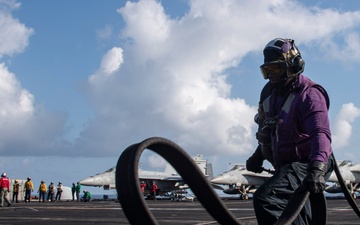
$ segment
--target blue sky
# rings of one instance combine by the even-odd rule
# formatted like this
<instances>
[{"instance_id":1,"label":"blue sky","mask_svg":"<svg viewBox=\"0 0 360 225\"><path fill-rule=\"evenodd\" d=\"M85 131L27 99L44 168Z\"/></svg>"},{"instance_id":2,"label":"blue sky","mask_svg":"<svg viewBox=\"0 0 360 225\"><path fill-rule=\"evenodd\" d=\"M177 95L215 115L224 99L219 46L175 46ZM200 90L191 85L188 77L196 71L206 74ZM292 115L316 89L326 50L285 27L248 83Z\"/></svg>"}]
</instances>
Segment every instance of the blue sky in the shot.
<instances>
[{"instance_id":1,"label":"blue sky","mask_svg":"<svg viewBox=\"0 0 360 225\"><path fill-rule=\"evenodd\" d=\"M262 78L259 68L263 61L262 50L268 41L276 37L288 37L294 39L306 63L304 75L325 87L331 97L330 119L333 136L333 148L337 159L350 159L359 163L359 110L360 6L359 1L291 1L287 0L267 1L211 1L199 0L157 1L153 0L131 1L112 0L16 1L0 0L0 97L2 104L0 111L0 170L8 173L10 177L21 179L31 176L36 184L42 180L56 182L61 181L66 185L93 174L104 171L115 165L122 151L128 146L153 136L165 137L177 143L192 156L200 154L213 163L215 174L229 169L229 163L245 162L256 146L254 117L261 88L267 82ZM142 157L142 166L147 169L160 170L164 167L165 162L147 150Z\"/></svg>"}]
</instances>

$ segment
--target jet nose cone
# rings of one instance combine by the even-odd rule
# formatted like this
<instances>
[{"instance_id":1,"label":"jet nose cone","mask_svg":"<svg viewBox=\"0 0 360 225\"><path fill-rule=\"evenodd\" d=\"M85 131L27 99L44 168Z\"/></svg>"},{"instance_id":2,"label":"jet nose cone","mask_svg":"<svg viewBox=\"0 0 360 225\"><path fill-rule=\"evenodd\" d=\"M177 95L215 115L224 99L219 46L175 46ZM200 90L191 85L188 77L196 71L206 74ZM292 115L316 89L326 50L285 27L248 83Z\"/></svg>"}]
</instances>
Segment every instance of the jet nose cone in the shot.
<instances>
[{"instance_id":1,"label":"jet nose cone","mask_svg":"<svg viewBox=\"0 0 360 225\"><path fill-rule=\"evenodd\" d=\"M82 185L88 186L87 185L89 186L94 185L94 178L90 177L83 179L78 182Z\"/></svg>"},{"instance_id":2,"label":"jet nose cone","mask_svg":"<svg viewBox=\"0 0 360 225\"><path fill-rule=\"evenodd\" d=\"M221 175L217 176L214 177L214 178L209 181L212 183L219 184L223 184L224 182L224 177Z\"/></svg>"},{"instance_id":3,"label":"jet nose cone","mask_svg":"<svg viewBox=\"0 0 360 225\"><path fill-rule=\"evenodd\" d=\"M329 182L338 182L337 175L336 177L335 171L334 173L333 171L328 179Z\"/></svg>"}]
</instances>

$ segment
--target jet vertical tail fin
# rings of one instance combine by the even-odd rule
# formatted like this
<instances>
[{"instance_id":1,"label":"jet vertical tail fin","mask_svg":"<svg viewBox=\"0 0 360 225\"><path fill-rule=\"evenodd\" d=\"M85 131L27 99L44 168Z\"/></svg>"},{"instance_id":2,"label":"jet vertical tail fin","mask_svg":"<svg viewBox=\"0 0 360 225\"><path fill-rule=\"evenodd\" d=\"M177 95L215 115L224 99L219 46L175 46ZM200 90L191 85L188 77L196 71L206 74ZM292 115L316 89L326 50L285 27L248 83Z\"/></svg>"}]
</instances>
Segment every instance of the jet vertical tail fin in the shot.
<instances>
[{"instance_id":1,"label":"jet vertical tail fin","mask_svg":"<svg viewBox=\"0 0 360 225\"><path fill-rule=\"evenodd\" d=\"M198 154L193 158L195 163L196 163L205 176L209 179L212 179L213 177L213 173L212 164L207 162L209 161L207 160L202 159L203 155Z\"/></svg>"},{"instance_id":2,"label":"jet vertical tail fin","mask_svg":"<svg viewBox=\"0 0 360 225\"><path fill-rule=\"evenodd\" d=\"M209 160L206 160L202 159L203 155L199 154L193 158L193 159L196 165L197 164L200 169L203 173L209 180L213 178L213 171L212 164L207 161ZM165 173L174 174L178 174L176 170L168 163L165 168Z\"/></svg>"},{"instance_id":3,"label":"jet vertical tail fin","mask_svg":"<svg viewBox=\"0 0 360 225\"><path fill-rule=\"evenodd\" d=\"M205 174L208 179L210 180L214 177L213 172L212 163L207 163L206 166L207 164L206 169L207 167L206 172L206 174Z\"/></svg>"}]
</instances>

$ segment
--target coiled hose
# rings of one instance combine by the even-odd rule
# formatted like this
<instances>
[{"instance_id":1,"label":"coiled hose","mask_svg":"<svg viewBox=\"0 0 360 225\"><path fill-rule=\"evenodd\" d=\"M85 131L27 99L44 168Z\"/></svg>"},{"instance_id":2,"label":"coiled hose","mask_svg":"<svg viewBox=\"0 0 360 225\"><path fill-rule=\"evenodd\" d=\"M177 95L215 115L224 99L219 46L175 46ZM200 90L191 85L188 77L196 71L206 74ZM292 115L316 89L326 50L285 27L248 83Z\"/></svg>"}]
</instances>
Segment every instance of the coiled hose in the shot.
<instances>
[{"instance_id":1,"label":"coiled hose","mask_svg":"<svg viewBox=\"0 0 360 225\"><path fill-rule=\"evenodd\" d=\"M145 220L148 225L156 225L158 224L155 218L148 208L143 196L143 194L140 190L140 183L138 173L138 166L141 154L146 149L152 150L161 156L171 164L181 176L186 184L188 185L211 216L221 224L232 225L241 225L242 223L236 219L234 215L229 211L215 192L206 178L198 167L183 149L173 142L164 138L158 137L152 137L141 142L130 146L123 151L117 163L115 179L118 198L125 214L131 224L136 225L143 225ZM291 224L295 219L301 210L308 198L310 198L313 214L312 224L321 225L326 223L326 200L323 194L312 194L301 187L294 193L282 215L276 223L276 225L284 225ZM348 198L347 199L360 218L359 208L351 197L352 204ZM339 170L336 165L335 171L337 175L341 177Z\"/></svg>"}]
</instances>

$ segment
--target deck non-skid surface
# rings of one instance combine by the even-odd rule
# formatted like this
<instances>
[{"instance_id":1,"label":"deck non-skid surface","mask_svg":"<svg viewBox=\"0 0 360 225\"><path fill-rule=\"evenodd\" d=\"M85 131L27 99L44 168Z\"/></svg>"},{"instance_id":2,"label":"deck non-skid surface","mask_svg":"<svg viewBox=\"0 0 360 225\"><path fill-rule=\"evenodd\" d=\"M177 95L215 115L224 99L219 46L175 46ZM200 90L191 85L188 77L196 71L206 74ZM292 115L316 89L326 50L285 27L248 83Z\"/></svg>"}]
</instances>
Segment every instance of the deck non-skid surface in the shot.
<instances>
[{"instance_id":1,"label":"deck non-skid surface","mask_svg":"<svg viewBox=\"0 0 360 225\"><path fill-rule=\"evenodd\" d=\"M119 203L114 201L93 201L89 203L81 202L45 202L47 203L31 202L30 204L20 203L13 204L9 207L0 208L0 224L11 224L18 225L22 224L51 225L61 225L65 224L70 225L76 225L95 224L99 225L122 224L130 224L125 216ZM149 201L145 201L159 223L160 224L195 224L199 225L210 224L218 224L207 212L199 201L189 202L172 202L168 200ZM327 199L328 209L328 225L356 225L360 224L360 218L356 215L348 204L345 199ZM250 225L257 225L252 204L252 200L224 200L225 204L228 208L243 224ZM143 225L147 225L146 220Z\"/></svg>"}]
</instances>

